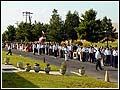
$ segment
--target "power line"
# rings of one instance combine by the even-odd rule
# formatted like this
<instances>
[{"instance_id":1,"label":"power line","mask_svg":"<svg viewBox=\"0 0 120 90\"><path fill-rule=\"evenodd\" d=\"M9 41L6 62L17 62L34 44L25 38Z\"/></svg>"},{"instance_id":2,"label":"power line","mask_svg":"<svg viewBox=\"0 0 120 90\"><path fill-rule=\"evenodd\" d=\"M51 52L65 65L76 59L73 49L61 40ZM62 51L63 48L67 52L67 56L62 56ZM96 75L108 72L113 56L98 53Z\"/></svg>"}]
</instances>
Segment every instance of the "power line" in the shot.
<instances>
[{"instance_id":1,"label":"power line","mask_svg":"<svg viewBox=\"0 0 120 90\"><path fill-rule=\"evenodd\" d=\"M27 24L27 16L29 19L29 21L31 25L31 20L32 16L29 16L34 13L29 12L25 11L27 12L23 12L23 16L25 16L26 18L26 22Z\"/></svg>"}]
</instances>

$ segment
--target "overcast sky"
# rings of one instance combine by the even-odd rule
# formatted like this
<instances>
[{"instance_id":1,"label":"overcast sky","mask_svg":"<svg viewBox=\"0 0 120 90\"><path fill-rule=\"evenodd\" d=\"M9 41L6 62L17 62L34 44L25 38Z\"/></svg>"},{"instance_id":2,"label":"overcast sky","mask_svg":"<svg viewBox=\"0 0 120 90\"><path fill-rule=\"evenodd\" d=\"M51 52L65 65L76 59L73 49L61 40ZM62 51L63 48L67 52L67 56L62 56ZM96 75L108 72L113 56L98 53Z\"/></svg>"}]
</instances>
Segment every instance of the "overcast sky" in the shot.
<instances>
[{"instance_id":1,"label":"overcast sky","mask_svg":"<svg viewBox=\"0 0 120 90\"><path fill-rule=\"evenodd\" d=\"M65 20L66 15L70 9L73 13L76 10L79 14L80 17L82 13L83 15L85 11L90 9L93 8L93 10L97 11L97 19L101 19L105 16L106 16L112 20L112 23L118 23L119 19L119 2L117 1L85 1L1 1L1 33L3 33L8 25L12 25L16 26L15 22L16 23L18 20L18 23L22 21L25 21L25 17L23 17L23 12L27 11L33 13L32 16L32 22L33 24L35 20L43 23L49 23L49 21L51 17L53 9L57 9L58 10L58 14L61 16L62 20Z\"/></svg>"}]
</instances>

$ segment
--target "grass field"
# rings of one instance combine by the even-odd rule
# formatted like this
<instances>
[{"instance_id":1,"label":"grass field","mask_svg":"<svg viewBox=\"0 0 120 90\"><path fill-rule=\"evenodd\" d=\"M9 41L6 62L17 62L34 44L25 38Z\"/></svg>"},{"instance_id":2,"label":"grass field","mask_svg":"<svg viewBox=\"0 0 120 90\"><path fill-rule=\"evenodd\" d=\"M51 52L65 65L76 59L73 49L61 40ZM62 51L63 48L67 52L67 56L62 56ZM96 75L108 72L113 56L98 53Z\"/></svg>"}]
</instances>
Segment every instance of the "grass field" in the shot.
<instances>
[{"instance_id":1,"label":"grass field","mask_svg":"<svg viewBox=\"0 0 120 90\"><path fill-rule=\"evenodd\" d=\"M18 72L14 73L2 73L2 88L118 88L118 86L114 84L108 83L110 82L105 82L101 80L99 80L85 76L78 76L71 74L73 75L50 75L38 73L30 72ZM36 62L41 64L39 65L43 68L45 64L42 62L37 61L32 59L21 56L18 56L14 54L12 56L8 55L7 57L11 58L10 59L10 64L14 65L15 66L18 61L21 61L25 63L23 64L30 63L30 65L32 65ZM6 52L2 51L2 60L3 62L3 58L6 57ZM51 66L53 70L58 70L59 68L59 67L52 65Z\"/></svg>"},{"instance_id":2,"label":"grass field","mask_svg":"<svg viewBox=\"0 0 120 90\"><path fill-rule=\"evenodd\" d=\"M62 76L58 75L50 75L37 73L29 72L19 72L15 73L2 73L2 87L5 88L117 88L117 85L116 85L109 83L99 80L87 77L88 76L82 76L82 77L74 75L68 75L70 76L66 75Z\"/></svg>"},{"instance_id":3,"label":"grass field","mask_svg":"<svg viewBox=\"0 0 120 90\"><path fill-rule=\"evenodd\" d=\"M23 66L25 66L28 63L31 65L32 69L35 63L38 63L40 65L41 68L43 70L46 65L46 63L32 59L31 58L23 57L23 56L15 55L14 53L11 57L10 55L6 55L7 52L2 51L2 63L4 63L4 59L6 57L10 58L10 62L9 63L12 64L13 66L17 67L17 62L22 62L23 63ZM59 70L59 67L56 66L54 65L50 65L51 66L51 70ZM23 68L24 68L24 67Z\"/></svg>"}]
</instances>

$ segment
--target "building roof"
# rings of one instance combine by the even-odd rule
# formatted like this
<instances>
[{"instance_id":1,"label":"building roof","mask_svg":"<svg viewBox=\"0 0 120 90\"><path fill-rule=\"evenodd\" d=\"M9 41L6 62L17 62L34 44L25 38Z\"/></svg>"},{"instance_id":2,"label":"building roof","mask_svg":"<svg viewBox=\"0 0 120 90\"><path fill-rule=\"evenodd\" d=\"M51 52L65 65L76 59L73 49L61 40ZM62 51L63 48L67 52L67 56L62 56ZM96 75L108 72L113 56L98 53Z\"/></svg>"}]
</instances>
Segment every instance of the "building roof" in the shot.
<instances>
[{"instance_id":1,"label":"building roof","mask_svg":"<svg viewBox=\"0 0 120 90\"><path fill-rule=\"evenodd\" d=\"M116 32L118 32L118 23L112 23L112 25L115 29L116 27Z\"/></svg>"}]
</instances>

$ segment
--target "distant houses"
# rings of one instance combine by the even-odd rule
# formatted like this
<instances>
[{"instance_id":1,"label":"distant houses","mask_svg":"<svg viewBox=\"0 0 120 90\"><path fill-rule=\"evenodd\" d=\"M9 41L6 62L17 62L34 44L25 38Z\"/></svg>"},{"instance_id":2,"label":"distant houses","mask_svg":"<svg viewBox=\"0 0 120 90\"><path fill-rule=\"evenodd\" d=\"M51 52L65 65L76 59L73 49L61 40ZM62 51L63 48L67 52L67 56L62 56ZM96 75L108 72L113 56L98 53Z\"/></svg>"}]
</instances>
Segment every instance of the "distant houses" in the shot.
<instances>
[{"instance_id":1,"label":"distant houses","mask_svg":"<svg viewBox=\"0 0 120 90\"><path fill-rule=\"evenodd\" d=\"M116 31L118 34L118 23L112 23L112 25L115 29L116 27Z\"/></svg>"},{"instance_id":2,"label":"distant houses","mask_svg":"<svg viewBox=\"0 0 120 90\"><path fill-rule=\"evenodd\" d=\"M112 23L113 27L116 28L116 32L115 33L118 38L118 32L119 28L118 27L118 23Z\"/></svg>"}]
</instances>

